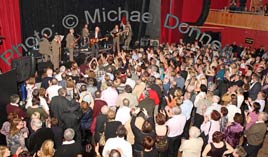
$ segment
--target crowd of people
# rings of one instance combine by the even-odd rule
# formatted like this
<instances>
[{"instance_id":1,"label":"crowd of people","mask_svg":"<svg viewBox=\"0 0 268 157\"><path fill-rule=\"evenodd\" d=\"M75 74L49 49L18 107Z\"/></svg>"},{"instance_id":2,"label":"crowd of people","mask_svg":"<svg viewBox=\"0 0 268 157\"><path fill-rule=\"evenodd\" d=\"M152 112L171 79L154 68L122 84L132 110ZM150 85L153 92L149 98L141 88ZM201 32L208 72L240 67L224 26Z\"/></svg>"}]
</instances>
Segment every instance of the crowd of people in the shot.
<instances>
[{"instance_id":1,"label":"crowd of people","mask_svg":"<svg viewBox=\"0 0 268 157\"><path fill-rule=\"evenodd\" d=\"M183 157L204 157L208 156L215 157L227 156L240 157L256 157L264 141L267 128L266 124L267 118L268 69L268 51L263 47L259 49L253 49L248 47L238 46L234 43L226 46L220 51L216 50L209 45L202 45L197 42L192 44L181 41L176 44L161 44L158 48L148 47L119 52L115 54L103 53L96 57L90 57L86 59L84 64L78 65L75 61L68 67L62 66L54 72L52 68L47 68L41 76L34 76L25 81L24 91L10 96L10 103L6 105L7 120L2 126L1 132L6 138L6 146L0 146L0 157L7 157L11 154L15 157L37 156L42 157L65 157L87 156L120 157L177 157L180 151ZM20 104L20 99L26 102Z\"/></svg>"},{"instance_id":2,"label":"crowd of people","mask_svg":"<svg viewBox=\"0 0 268 157\"><path fill-rule=\"evenodd\" d=\"M233 11L241 12L242 11L247 13L261 15L268 16L268 4L263 4L263 2L258 0L253 0L251 1L251 5L250 6L252 7L248 8L246 5L246 1L245 0L240 0L240 3L239 4L237 0L231 0L229 6L225 8L227 9L228 7L228 10ZM241 2L242 1L242 4Z\"/></svg>"}]
</instances>

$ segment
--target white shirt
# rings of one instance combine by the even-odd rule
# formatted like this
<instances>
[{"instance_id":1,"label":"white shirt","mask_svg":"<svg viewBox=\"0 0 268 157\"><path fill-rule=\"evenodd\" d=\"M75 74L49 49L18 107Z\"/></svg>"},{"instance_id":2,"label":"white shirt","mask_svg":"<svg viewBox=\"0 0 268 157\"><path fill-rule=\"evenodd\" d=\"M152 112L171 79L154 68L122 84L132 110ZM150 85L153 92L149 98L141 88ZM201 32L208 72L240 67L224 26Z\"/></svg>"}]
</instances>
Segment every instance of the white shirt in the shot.
<instances>
[{"instance_id":1,"label":"white shirt","mask_svg":"<svg viewBox=\"0 0 268 157\"><path fill-rule=\"evenodd\" d=\"M191 110L192 112L193 105L192 101L188 99L189 100L184 100L182 104L180 105L181 111L186 117L187 120L189 120L191 115Z\"/></svg>"},{"instance_id":2,"label":"white shirt","mask_svg":"<svg viewBox=\"0 0 268 157\"><path fill-rule=\"evenodd\" d=\"M237 107L240 108L244 100L244 96L242 95L237 95Z\"/></svg>"},{"instance_id":3,"label":"white shirt","mask_svg":"<svg viewBox=\"0 0 268 157\"><path fill-rule=\"evenodd\" d=\"M214 132L219 131L220 131L220 121L217 121L211 120L207 122L202 124L200 128L202 132L203 130L205 134L205 135L209 135L209 138L207 142L210 143L212 142L212 136Z\"/></svg>"},{"instance_id":4,"label":"white shirt","mask_svg":"<svg viewBox=\"0 0 268 157\"><path fill-rule=\"evenodd\" d=\"M50 101L54 96L58 96L58 90L63 87L59 86L60 85L53 85L49 87L48 87L46 91L47 94Z\"/></svg>"},{"instance_id":5,"label":"white shirt","mask_svg":"<svg viewBox=\"0 0 268 157\"><path fill-rule=\"evenodd\" d=\"M116 106L116 101L118 97L118 93L117 90L111 87L108 87L108 88L104 90L101 94L101 99L105 101L106 101L106 102L109 107L114 106Z\"/></svg>"},{"instance_id":6,"label":"white shirt","mask_svg":"<svg viewBox=\"0 0 268 157\"><path fill-rule=\"evenodd\" d=\"M95 37L97 40L98 36L98 33L96 31L95 33Z\"/></svg>"},{"instance_id":7,"label":"white shirt","mask_svg":"<svg viewBox=\"0 0 268 157\"><path fill-rule=\"evenodd\" d=\"M207 108L205 114L206 116L207 114L210 118L210 114L211 114L213 110L215 110L219 112L220 112L221 107L222 106L216 103L212 103L212 105Z\"/></svg>"},{"instance_id":8,"label":"white shirt","mask_svg":"<svg viewBox=\"0 0 268 157\"><path fill-rule=\"evenodd\" d=\"M228 119L228 123L234 122L234 118L233 120L235 113L240 113L241 115L241 111L237 106L230 104L228 104L226 108L228 109L228 114L227 115Z\"/></svg>"},{"instance_id":9,"label":"white shirt","mask_svg":"<svg viewBox=\"0 0 268 157\"><path fill-rule=\"evenodd\" d=\"M132 157L132 147L130 143L127 141L123 139L125 138L116 137L114 138L110 138L107 140L103 149L102 156L105 157L109 157L109 152L113 149L118 149L116 150L120 149L121 151L121 157Z\"/></svg>"},{"instance_id":10,"label":"white shirt","mask_svg":"<svg viewBox=\"0 0 268 157\"><path fill-rule=\"evenodd\" d=\"M44 98L39 96L40 102L40 106L44 108L46 110L44 111L49 111L49 108L47 103L45 99ZM27 102L25 106L26 110L27 108L32 106L32 99L31 97L28 101L27 99Z\"/></svg>"},{"instance_id":11,"label":"white shirt","mask_svg":"<svg viewBox=\"0 0 268 157\"><path fill-rule=\"evenodd\" d=\"M130 113L131 109L130 108L125 106L121 106L117 111L115 119L115 121L120 121L124 126L126 122L131 118Z\"/></svg>"},{"instance_id":12,"label":"white shirt","mask_svg":"<svg viewBox=\"0 0 268 157\"><path fill-rule=\"evenodd\" d=\"M59 72L59 73L55 75L55 77L58 81L62 81L62 76L60 76L64 73L63 72Z\"/></svg>"},{"instance_id":13,"label":"white shirt","mask_svg":"<svg viewBox=\"0 0 268 157\"><path fill-rule=\"evenodd\" d=\"M126 84L130 86L131 86L132 89L134 89L134 88L136 84L136 83L133 79L129 78L127 78L126 81L125 85Z\"/></svg>"},{"instance_id":14,"label":"white shirt","mask_svg":"<svg viewBox=\"0 0 268 157\"><path fill-rule=\"evenodd\" d=\"M261 105L259 106L261 106L259 111L262 112L263 112L265 105L265 100L257 99L254 101L257 102Z\"/></svg>"},{"instance_id":15,"label":"white shirt","mask_svg":"<svg viewBox=\"0 0 268 157\"><path fill-rule=\"evenodd\" d=\"M168 135L168 137L175 137L181 135L183 132L184 126L185 128L186 120L186 116L182 114L178 115L175 115L170 119L166 122L166 126L167 125L169 130Z\"/></svg>"},{"instance_id":16,"label":"white shirt","mask_svg":"<svg viewBox=\"0 0 268 157\"><path fill-rule=\"evenodd\" d=\"M202 99L206 98L206 93L205 92L201 92L197 94L194 102L195 108L197 103L197 102Z\"/></svg>"},{"instance_id":17,"label":"white shirt","mask_svg":"<svg viewBox=\"0 0 268 157\"><path fill-rule=\"evenodd\" d=\"M75 141L73 140L69 141L63 141L62 145L67 145L75 143Z\"/></svg>"},{"instance_id":18,"label":"white shirt","mask_svg":"<svg viewBox=\"0 0 268 157\"><path fill-rule=\"evenodd\" d=\"M18 107L20 106L16 103L10 103L10 105Z\"/></svg>"},{"instance_id":19,"label":"white shirt","mask_svg":"<svg viewBox=\"0 0 268 157\"><path fill-rule=\"evenodd\" d=\"M254 102L258 102L260 105L260 107L259 112L263 112L265 105L265 100L257 99L253 102L252 101L252 105ZM254 110L252 109L254 108L249 105L247 105L250 111Z\"/></svg>"},{"instance_id":20,"label":"white shirt","mask_svg":"<svg viewBox=\"0 0 268 157\"><path fill-rule=\"evenodd\" d=\"M33 97L32 93L34 89L38 89L37 88L35 85L31 85L27 84L26 86L27 94L27 100Z\"/></svg>"}]
</instances>

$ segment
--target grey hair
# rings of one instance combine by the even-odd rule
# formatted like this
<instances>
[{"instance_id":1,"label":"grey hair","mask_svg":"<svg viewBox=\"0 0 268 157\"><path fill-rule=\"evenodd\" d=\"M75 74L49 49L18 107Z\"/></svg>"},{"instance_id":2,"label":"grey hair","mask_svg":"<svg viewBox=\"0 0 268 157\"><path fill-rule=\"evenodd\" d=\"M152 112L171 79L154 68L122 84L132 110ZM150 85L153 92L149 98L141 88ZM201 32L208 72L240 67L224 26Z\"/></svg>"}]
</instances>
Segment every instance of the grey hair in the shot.
<instances>
[{"instance_id":1,"label":"grey hair","mask_svg":"<svg viewBox=\"0 0 268 157\"><path fill-rule=\"evenodd\" d=\"M65 66L61 66L60 68L60 72L64 72L66 69L66 67Z\"/></svg>"},{"instance_id":2,"label":"grey hair","mask_svg":"<svg viewBox=\"0 0 268 157\"><path fill-rule=\"evenodd\" d=\"M73 139L75 135L75 131L71 128L69 128L65 130L64 133L64 138L66 141L70 141L73 140Z\"/></svg>"},{"instance_id":3,"label":"grey hair","mask_svg":"<svg viewBox=\"0 0 268 157\"><path fill-rule=\"evenodd\" d=\"M34 127L39 128L37 129L42 128L42 121L39 119L32 119L31 122L31 126Z\"/></svg>"},{"instance_id":4,"label":"grey hair","mask_svg":"<svg viewBox=\"0 0 268 157\"><path fill-rule=\"evenodd\" d=\"M194 126L192 126L189 131L189 133L190 137L195 138L199 137L200 135L200 129Z\"/></svg>"},{"instance_id":5,"label":"grey hair","mask_svg":"<svg viewBox=\"0 0 268 157\"><path fill-rule=\"evenodd\" d=\"M172 107L174 108L172 109L174 114L177 115L181 114L181 108L178 106L174 106L176 107Z\"/></svg>"}]
</instances>

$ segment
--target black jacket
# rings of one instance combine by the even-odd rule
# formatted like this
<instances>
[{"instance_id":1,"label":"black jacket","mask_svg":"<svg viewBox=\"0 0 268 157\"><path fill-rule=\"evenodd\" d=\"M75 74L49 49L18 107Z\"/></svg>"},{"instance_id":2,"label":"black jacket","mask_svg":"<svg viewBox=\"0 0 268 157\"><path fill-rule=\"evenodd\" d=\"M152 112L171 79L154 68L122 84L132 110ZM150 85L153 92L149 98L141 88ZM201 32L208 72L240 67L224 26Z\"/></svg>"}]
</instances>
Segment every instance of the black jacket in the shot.
<instances>
[{"instance_id":1,"label":"black jacket","mask_svg":"<svg viewBox=\"0 0 268 157\"><path fill-rule=\"evenodd\" d=\"M52 98L50 105L50 110L51 116L57 118L59 122L59 126L63 127L63 119L62 117L63 113L69 111L70 105L71 107L71 102L66 98L62 96L56 96Z\"/></svg>"},{"instance_id":2,"label":"black jacket","mask_svg":"<svg viewBox=\"0 0 268 157\"><path fill-rule=\"evenodd\" d=\"M135 123L136 119L136 116L132 116L134 117L131 120L131 128L135 137L135 141L133 147L133 149L140 151L143 151L144 149L142 142L145 137L148 136L152 137L154 140L156 135L154 129L152 132L148 133L143 133L140 129L136 127ZM155 128L154 125L153 118L151 117L147 119L152 125L153 128Z\"/></svg>"},{"instance_id":3,"label":"black jacket","mask_svg":"<svg viewBox=\"0 0 268 157\"><path fill-rule=\"evenodd\" d=\"M37 152L41 147L41 146L44 141L49 139L55 142L54 139L54 135L53 131L49 128L42 128L38 129L35 133L34 131L30 136L28 140L28 149L31 154L33 154Z\"/></svg>"},{"instance_id":4,"label":"black jacket","mask_svg":"<svg viewBox=\"0 0 268 157\"><path fill-rule=\"evenodd\" d=\"M82 148L80 144L78 143L72 143L74 144L70 144L62 145L57 149L55 153L55 157L77 157L77 155L82 153Z\"/></svg>"}]
</instances>

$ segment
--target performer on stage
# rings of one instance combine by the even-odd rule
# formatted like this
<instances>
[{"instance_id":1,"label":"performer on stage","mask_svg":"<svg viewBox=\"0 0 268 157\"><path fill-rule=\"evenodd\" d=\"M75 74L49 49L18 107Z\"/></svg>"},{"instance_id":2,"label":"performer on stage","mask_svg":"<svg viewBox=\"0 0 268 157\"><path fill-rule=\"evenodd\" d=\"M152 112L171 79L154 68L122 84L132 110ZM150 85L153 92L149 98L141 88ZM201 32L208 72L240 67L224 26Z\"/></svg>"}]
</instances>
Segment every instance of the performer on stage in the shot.
<instances>
[{"instance_id":1,"label":"performer on stage","mask_svg":"<svg viewBox=\"0 0 268 157\"><path fill-rule=\"evenodd\" d=\"M90 32L89 34L88 24L85 24L82 30L82 39L80 43L80 48L84 48L82 49L87 48L88 48L89 44L88 46L89 40L89 36Z\"/></svg>"},{"instance_id":2,"label":"performer on stage","mask_svg":"<svg viewBox=\"0 0 268 157\"><path fill-rule=\"evenodd\" d=\"M93 52L95 56L98 56L99 48L99 38L100 40L102 36L101 35L100 29L99 27L95 27L95 30L91 35L90 43L92 47L90 48L92 48L92 52Z\"/></svg>"},{"instance_id":3,"label":"performer on stage","mask_svg":"<svg viewBox=\"0 0 268 157\"><path fill-rule=\"evenodd\" d=\"M82 30L82 38L86 37L90 37L89 36L88 24L85 24Z\"/></svg>"},{"instance_id":4,"label":"performer on stage","mask_svg":"<svg viewBox=\"0 0 268 157\"><path fill-rule=\"evenodd\" d=\"M59 68L60 57L61 53L61 39L60 35L55 35L55 36L52 42L51 41L52 49L52 63L54 67L54 71L55 70Z\"/></svg>"},{"instance_id":5,"label":"performer on stage","mask_svg":"<svg viewBox=\"0 0 268 157\"><path fill-rule=\"evenodd\" d=\"M113 38L113 51L115 54L116 50L119 54L120 52L120 44L119 46L120 42L119 44L120 40L120 35L122 34L120 34L118 25L115 25L114 29L111 31L111 34Z\"/></svg>"},{"instance_id":6,"label":"performer on stage","mask_svg":"<svg viewBox=\"0 0 268 157\"><path fill-rule=\"evenodd\" d=\"M74 61L74 53L73 55L74 49L75 43L76 43L74 35L74 29L70 29L68 35L66 37L66 47L69 51L69 59L70 61Z\"/></svg>"},{"instance_id":7,"label":"performer on stage","mask_svg":"<svg viewBox=\"0 0 268 157\"><path fill-rule=\"evenodd\" d=\"M39 43L39 53L43 55L44 55L45 59L43 60L46 62L50 60L51 58L51 47L50 43L48 39L48 35L45 33L44 33L42 38L41 39Z\"/></svg>"},{"instance_id":8,"label":"performer on stage","mask_svg":"<svg viewBox=\"0 0 268 157\"><path fill-rule=\"evenodd\" d=\"M124 41L125 50L129 50L129 46L132 39L132 34L133 36L132 29L132 28L129 21L128 20L124 30L125 34L124 32L125 38L125 43Z\"/></svg>"}]
</instances>

